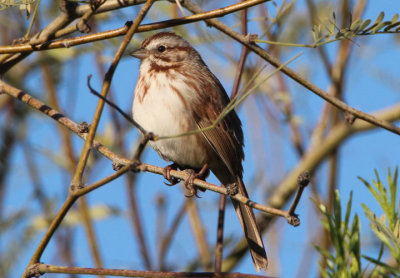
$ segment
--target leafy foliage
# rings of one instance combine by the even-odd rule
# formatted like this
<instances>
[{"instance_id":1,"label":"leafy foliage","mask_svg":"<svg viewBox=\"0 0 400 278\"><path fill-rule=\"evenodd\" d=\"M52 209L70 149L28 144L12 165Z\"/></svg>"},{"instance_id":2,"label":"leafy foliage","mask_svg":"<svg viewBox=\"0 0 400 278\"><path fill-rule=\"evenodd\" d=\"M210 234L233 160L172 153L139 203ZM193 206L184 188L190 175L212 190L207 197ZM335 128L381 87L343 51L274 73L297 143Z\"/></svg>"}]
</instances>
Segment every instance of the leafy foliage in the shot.
<instances>
[{"instance_id":1,"label":"leafy foliage","mask_svg":"<svg viewBox=\"0 0 400 278\"><path fill-rule=\"evenodd\" d=\"M358 36L372 35L377 34L400 33L400 27L399 14L396 13L391 20L383 21L384 17L384 12L380 12L375 21L371 24L372 20L368 19L364 20L359 18L354 21L347 27L339 29L336 23L336 15L333 13L332 19L327 22L322 22L319 24L312 27L313 44L302 44L283 42L268 41L260 39L254 39L255 42L272 44L284 46L306 47L315 48L326 44L345 39L351 39Z\"/></svg>"},{"instance_id":2,"label":"leafy foliage","mask_svg":"<svg viewBox=\"0 0 400 278\"><path fill-rule=\"evenodd\" d=\"M372 180L372 184L359 177L374 197L383 211L383 215L379 217L366 206L368 205L362 204L365 214L370 223L370 227L381 243L381 249L376 259L365 255L361 255L360 242L360 225L357 213L353 218L353 222L349 224L351 212L352 194L351 194L346 208L344 220L342 216L339 194L336 190L334 201L332 214L327 209L322 203L319 208L324 217L322 222L325 228L329 233L334 252L322 248L318 246L315 247L326 260L327 266L319 268L323 277L363 277L368 268L366 266L363 270L360 258L362 257L368 260L375 267L370 272L368 276L373 277L398 277L400 273L398 266L400 265L400 235L399 231L400 223L399 212L400 204L397 200L397 183L398 171L397 167L393 175L388 171L388 191L380 179L378 174L375 170L376 180ZM394 262L388 263L383 261L384 246L389 250Z\"/></svg>"},{"instance_id":3,"label":"leafy foliage","mask_svg":"<svg viewBox=\"0 0 400 278\"><path fill-rule=\"evenodd\" d=\"M400 33L400 27L399 14L396 13L391 20L383 21L384 17L384 12L380 12L380 13L374 22L371 24L372 20L370 19L362 20L364 19L359 18L352 22L349 27L344 28L337 31L336 18L335 14L333 14L333 20L330 24L330 26L326 28L322 25L315 25L312 30L314 41L314 45L316 46L342 39L350 39L356 36L369 35L375 34L390 33Z\"/></svg>"},{"instance_id":4,"label":"leafy foliage","mask_svg":"<svg viewBox=\"0 0 400 278\"><path fill-rule=\"evenodd\" d=\"M317 246L316 247L320 254L326 258L327 262L326 267L319 266L322 277L346 277L350 273L349 277L362 277L361 263L360 260L360 224L358 214L355 215L351 224L349 224L351 211L352 197L351 193L348 201L344 218L342 220L342 216L339 193L336 189L332 215L322 203L319 208L324 216L322 223L325 229L329 230L332 245L335 250L333 253L327 250Z\"/></svg>"},{"instance_id":5,"label":"leafy foliage","mask_svg":"<svg viewBox=\"0 0 400 278\"><path fill-rule=\"evenodd\" d=\"M382 243L382 244L388 248L394 261L396 266L400 266L400 231L399 233L400 223L399 212L400 204L397 200L397 185L398 169L397 167L392 177L389 169L388 174L388 182L389 192L387 191L379 177L378 173L375 170L376 180L372 180L372 184L361 178L359 178L369 190L379 204L383 211L383 214L379 217L368 208L366 204L362 204L363 209L366 216L370 222L370 225L372 230ZM362 256L366 259L380 266L383 273L389 273L398 276L400 275L400 270L398 267L394 267L378 259L374 259L368 256Z\"/></svg>"}]
</instances>

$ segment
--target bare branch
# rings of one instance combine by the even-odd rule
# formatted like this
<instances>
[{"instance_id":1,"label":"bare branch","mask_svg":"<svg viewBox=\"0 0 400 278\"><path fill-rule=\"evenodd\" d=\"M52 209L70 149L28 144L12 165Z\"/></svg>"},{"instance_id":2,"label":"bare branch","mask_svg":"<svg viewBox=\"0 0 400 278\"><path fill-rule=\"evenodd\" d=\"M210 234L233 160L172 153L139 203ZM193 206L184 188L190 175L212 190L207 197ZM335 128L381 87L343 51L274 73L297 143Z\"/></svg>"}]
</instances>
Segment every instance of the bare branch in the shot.
<instances>
[{"instance_id":1,"label":"bare branch","mask_svg":"<svg viewBox=\"0 0 400 278\"><path fill-rule=\"evenodd\" d=\"M268 278L267 276L255 275L239 273L226 273L204 272L167 272L145 271L111 269L91 268L69 267L60 266L44 264L38 264L32 265L29 270L30 277L36 277L43 274L48 273L80 274L105 275L115 276L122 277L209 277L232 278L260 278L258 277Z\"/></svg>"},{"instance_id":2,"label":"bare branch","mask_svg":"<svg viewBox=\"0 0 400 278\"><path fill-rule=\"evenodd\" d=\"M384 120L380 119L351 107L337 98L329 94L314 84L302 77L293 70L285 66L284 65L282 72L315 94L319 96L331 104L343 111L345 111L355 116L356 118L361 119L375 125L383 128L396 134L400 135L400 128ZM283 63L269 54L263 49L254 43L249 43L246 37L235 31L218 20L213 18L204 20L212 26L216 28L247 47L262 58L267 61L275 67L282 67ZM182 5L194 13L203 13L202 9L198 6L194 4L189 0L188 0Z\"/></svg>"}]
</instances>

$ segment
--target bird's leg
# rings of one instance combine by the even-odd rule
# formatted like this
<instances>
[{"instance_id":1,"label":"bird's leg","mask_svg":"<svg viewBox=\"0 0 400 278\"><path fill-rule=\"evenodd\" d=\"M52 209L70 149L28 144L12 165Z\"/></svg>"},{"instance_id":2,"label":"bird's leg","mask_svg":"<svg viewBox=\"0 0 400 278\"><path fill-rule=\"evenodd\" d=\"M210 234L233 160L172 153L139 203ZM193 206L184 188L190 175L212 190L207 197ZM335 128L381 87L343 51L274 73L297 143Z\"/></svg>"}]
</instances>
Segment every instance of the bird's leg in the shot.
<instances>
[{"instance_id":1,"label":"bird's leg","mask_svg":"<svg viewBox=\"0 0 400 278\"><path fill-rule=\"evenodd\" d=\"M205 190L206 189L196 187L194 184L194 179L200 179L204 180L209 174L210 170L208 168L208 164L206 163L197 174L193 169L188 169L184 170L189 174L189 177L184 181L185 187L189 193L189 194L185 196L190 197L196 195L198 198L197 194L197 190L199 189L204 192Z\"/></svg>"},{"instance_id":2,"label":"bird's leg","mask_svg":"<svg viewBox=\"0 0 400 278\"><path fill-rule=\"evenodd\" d=\"M172 170L176 170L178 169L178 165L176 163L172 163L171 165L166 166L163 170L163 175L165 179L169 181L169 183L163 182L168 186L172 186L180 182L180 179L176 178L171 176L170 171Z\"/></svg>"}]
</instances>

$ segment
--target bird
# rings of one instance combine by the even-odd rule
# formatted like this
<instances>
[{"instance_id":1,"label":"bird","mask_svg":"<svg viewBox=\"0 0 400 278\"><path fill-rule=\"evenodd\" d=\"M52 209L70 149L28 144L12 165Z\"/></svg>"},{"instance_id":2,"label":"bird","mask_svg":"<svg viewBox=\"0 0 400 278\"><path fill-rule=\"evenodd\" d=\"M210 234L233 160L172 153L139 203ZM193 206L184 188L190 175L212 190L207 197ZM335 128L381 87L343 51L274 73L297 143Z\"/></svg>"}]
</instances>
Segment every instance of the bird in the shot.
<instances>
[{"instance_id":1,"label":"bird","mask_svg":"<svg viewBox=\"0 0 400 278\"><path fill-rule=\"evenodd\" d=\"M238 193L248 198L243 179L244 139L241 122L236 112L232 109L213 129L205 129L213 124L217 118L228 104L230 100L224 88L218 79L210 70L198 52L182 37L172 32L160 32L142 41L141 47L129 54L134 57L140 59L139 76L134 92L134 98L132 108L133 119L148 132L152 132L158 136L174 136L173 138L151 141L150 145L164 160L174 162L165 168L163 176L173 184L178 181L170 176L169 171L174 168L191 170L191 179L184 184L190 184L194 178L206 175L209 169L225 187L236 186ZM256 271L267 269L268 261L262 237L257 225L255 215L251 207L232 199L233 204L246 238ZM176 135L196 130L200 132L184 136Z\"/></svg>"}]
</instances>

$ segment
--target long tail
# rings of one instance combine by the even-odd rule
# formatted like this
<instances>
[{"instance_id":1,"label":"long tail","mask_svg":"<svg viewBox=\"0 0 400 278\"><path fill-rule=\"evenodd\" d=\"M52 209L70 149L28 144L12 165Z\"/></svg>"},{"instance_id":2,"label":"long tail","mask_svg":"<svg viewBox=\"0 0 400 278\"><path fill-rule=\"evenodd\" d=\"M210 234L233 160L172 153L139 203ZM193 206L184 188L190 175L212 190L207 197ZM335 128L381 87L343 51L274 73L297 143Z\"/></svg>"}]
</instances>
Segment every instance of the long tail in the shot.
<instances>
[{"instance_id":1,"label":"long tail","mask_svg":"<svg viewBox=\"0 0 400 278\"><path fill-rule=\"evenodd\" d=\"M268 261L261 235L257 226L256 219L252 208L248 206L238 202L232 199L232 201L239 219L244 231L249 247L254 264L257 271L261 269L266 270L268 263ZM248 195L243 182L239 177L238 182L239 193L247 197Z\"/></svg>"}]
</instances>

